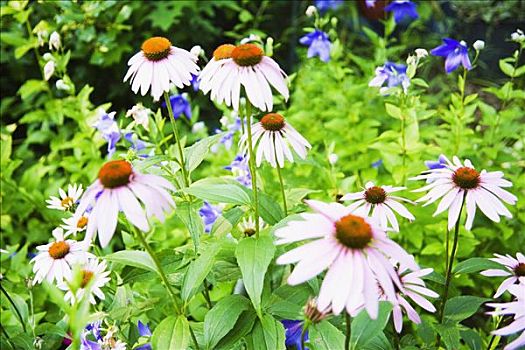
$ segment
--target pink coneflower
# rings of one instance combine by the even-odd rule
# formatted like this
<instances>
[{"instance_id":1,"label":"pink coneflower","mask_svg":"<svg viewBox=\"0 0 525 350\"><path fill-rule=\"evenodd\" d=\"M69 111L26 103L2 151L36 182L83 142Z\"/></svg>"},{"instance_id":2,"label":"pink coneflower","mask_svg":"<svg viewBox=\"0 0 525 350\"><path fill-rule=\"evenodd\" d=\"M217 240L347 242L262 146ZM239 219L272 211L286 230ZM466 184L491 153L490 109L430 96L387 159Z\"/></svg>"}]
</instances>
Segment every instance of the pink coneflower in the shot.
<instances>
[{"instance_id":1,"label":"pink coneflower","mask_svg":"<svg viewBox=\"0 0 525 350\"><path fill-rule=\"evenodd\" d=\"M417 324L421 324L421 320L415 309L411 306L407 300L407 297L424 309L430 312L434 312L437 310L432 303L428 301L425 297L437 298L440 295L427 288L424 282L421 278L422 277L432 273L433 269L430 268L407 272L410 271L404 267L400 267L397 271L400 280L403 287L403 291L399 290L396 291L396 298L393 300L385 299L393 303L393 317L395 329L399 334L402 330L403 322L402 315L404 310L411 321Z\"/></svg>"},{"instance_id":2,"label":"pink coneflower","mask_svg":"<svg viewBox=\"0 0 525 350\"><path fill-rule=\"evenodd\" d=\"M503 205L501 201L514 205L518 198L501 187L512 187L512 182L503 179L502 171L487 172L483 170L479 172L475 170L469 159L465 160L464 166L455 155L452 163L445 157L446 161L445 168L431 169L411 180L433 180L433 182L413 192L430 191L416 202L426 201L425 206L441 199L434 216L439 214L448 209L448 229L450 230L458 221L463 201L465 200L467 215L465 226L467 230L471 230L477 206L489 219L495 222L500 222L500 216L512 218L510 211Z\"/></svg>"},{"instance_id":3,"label":"pink coneflower","mask_svg":"<svg viewBox=\"0 0 525 350\"><path fill-rule=\"evenodd\" d=\"M525 345L525 283L518 283L520 284L515 284L509 287L508 290L515 298L512 302L504 303L487 303L486 305L497 310L488 313L492 315L513 315L513 322L510 324L502 328L492 332L493 335L504 336L522 332L514 341L505 346L504 350L515 350L522 349Z\"/></svg>"},{"instance_id":4,"label":"pink coneflower","mask_svg":"<svg viewBox=\"0 0 525 350\"><path fill-rule=\"evenodd\" d=\"M481 272L482 275L492 277L496 276L507 277L501 284L493 297L497 298L504 292L509 289L510 286L516 283L521 283L525 284L525 256L521 253L517 253L516 259L509 255L504 256L499 254L493 254L497 257L489 259L502 265L503 269L489 269Z\"/></svg>"},{"instance_id":5,"label":"pink coneflower","mask_svg":"<svg viewBox=\"0 0 525 350\"><path fill-rule=\"evenodd\" d=\"M247 99L257 108L262 111L271 111L273 107L272 87L287 100L289 96L285 73L273 59L265 55L263 50L257 44L247 43L236 46L229 44L219 46L214 52L213 57L199 76L201 90L206 94L211 91L210 97L218 103L224 102L227 106L231 106L235 110L239 109L241 86L244 87Z\"/></svg>"},{"instance_id":6,"label":"pink coneflower","mask_svg":"<svg viewBox=\"0 0 525 350\"><path fill-rule=\"evenodd\" d=\"M118 212L122 211L131 224L143 231L149 231L148 218L155 216L162 222L165 217L164 212L170 212L175 206L173 199L167 190L174 191L175 189L169 182L160 176L148 174L142 174L132 168L131 164L123 160L116 160L105 163L99 171L98 178L86 191L81 200L75 215L80 217L91 204L93 208L88 219L85 241L90 241L97 230L101 247L107 246L115 231L118 220ZM144 204L144 209L139 201Z\"/></svg>"},{"instance_id":7,"label":"pink coneflower","mask_svg":"<svg viewBox=\"0 0 525 350\"><path fill-rule=\"evenodd\" d=\"M283 168L285 159L293 163L294 159L290 147L294 150L301 159L306 159L307 151L311 147L310 143L286 121L282 115L274 113L264 115L259 122L255 123L252 127L252 136L256 151L256 165L260 166L264 158L274 169L278 166ZM243 150L244 154L248 154L247 147L248 147L247 136L245 133L240 140L240 146Z\"/></svg>"},{"instance_id":8,"label":"pink coneflower","mask_svg":"<svg viewBox=\"0 0 525 350\"><path fill-rule=\"evenodd\" d=\"M400 201L412 202L410 200L397 196L389 195L392 193L406 189L405 187L377 186L372 182L367 182L363 191L346 194L340 199L343 201L351 200L356 202L349 205L349 209L367 217L372 209L371 217L378 221L383 229L388 229L388 222L396 232L399 232L399 225L395 215L394 211L411 221L415 218Z\"/></svg>"},{"instance_id":9,"label":"pink coneflower","mask_svg":"<svg viewBox=\"0 0 525 350\"><path fill-rule=\"evenodd\" d=\"M300 284L328 269L320 290L318 301L318 310L325 310L330 304L334 314L339 314L345 307L349 314L356 315L363 305L372 319L377 317L380 294L377 285L382 289L389 300L397 299L394 284L401 290L405 290L389 258L414 270L419 270L413 258L397 244L388 238L386 234L372 219L353 214L349 209L338 203L327 204L319 201L310 200L305 202L316 212L300 214L304 221L290 221L287 226L275 230L276 244L285 244L310 239L315 240L287 252L276 260L278 264L298 263L288 279L290 285Z\"/></svg>"},{"instance_id":10,"label":"pink coneflower","mask_svg":"<svg viewBox=\"0 0 525 350\"><path fill-rule=\"evenodd\" d=\"M155 101L159 100L163 93L170 91L170 82L179 88L191 84L192 74L197 75L200 68L196 65L197 57L186 50L175 47L171 43L167 38L161 37L154 37L147 39L142 45L141 50L128 60L129 70L124 78L124 82L130 79L133 93L138 93L139 89L143 96L151 89L151 94Z\"/></svg>"}]
</instances>

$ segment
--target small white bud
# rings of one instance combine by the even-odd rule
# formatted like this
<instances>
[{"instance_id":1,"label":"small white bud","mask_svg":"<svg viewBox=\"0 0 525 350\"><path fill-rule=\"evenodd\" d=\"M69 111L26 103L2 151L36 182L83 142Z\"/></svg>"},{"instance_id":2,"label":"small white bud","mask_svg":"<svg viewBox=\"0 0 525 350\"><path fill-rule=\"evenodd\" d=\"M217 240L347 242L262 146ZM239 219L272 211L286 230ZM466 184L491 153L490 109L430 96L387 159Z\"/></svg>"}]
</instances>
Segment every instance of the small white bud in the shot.
<instances>
[{"instance_id":1,"label":"small white bud","mask_svg":"<svg viewBox=\"0 0 525 350\"><path fill-rule=\"evenodd\" d=\"M338 155L334 153L330 153L328 156L329 163L332 165L335 165L338 160Z\"/></svg>"},{"instance_id":2,"label":"small white bud","mask_svg":"<svg viewBox=\"0 0 525 350\"><path fill-rule=\"evenodd\" d=\"M50 79L53 74L55 70L55 65L54 61L51 60L46 63L44 67L44 78L47 82Z\"/></svg>"},{"instance_id":3,"label":"small white bud","mask_svg":"<svg viewBox=\"0 0 525 350\"><path fill-rule=\"evenodd\" d=\"M480 51L484 49L485 45L485 42L482 40L476 40L473 45L473 46L476 51Z\"/></svg>"},{"instance_id":4,"label":"small white bud","mask_svg":"<svg viewBox=\"0 0 525 350\"><path fill-rule=\"evenodd\" d=\"M415 50L416 56L419 58L427 57L428 55L428 51L425 49L419 48Z\"/></svg>"},{"instance_id":5,"label":"small white bud","mask_svg":"<svg viewBox=\"0 0 525 350\"><path fill-rule=\"evenodd\" d=\"M58 90L68 91L71 88L61 79L60 79L56 81L55 85Z\"/></svg>"},{"instance_id":6,"label":"small white bud","mask_svg":"<svg viewBox=\"0 0 525 350\"><path fill-rule=\"evenodd\" d=\"M406 62L407 62L407 65L417 64L417 60L416 56L409 55Z\"/></svg>"},{"instance_id":7,"label":"small white bud","mask_svg":"<svg viewBox=\"0 0 525 350\"><path fill-rule=\"evenodd\" d=\"M525 40L525 35L523 31L519 29L517 29L516 32L512 33L511 36L511 40L516 42L520 42Z\"/></svg>"},{"instance_id":8,"label":"small white bud","mask_svg":"<svg viewBox=\"0 0 525 350\"><path fill-rule=\"evenodd\" d=\"M197 57L199 57L202 52L202 50L201 46L197 45L196 45L191 48L190 53Z\"/></svg>"},{"instance_id":9,"label":"small white bud","mask_svg":"<svg viewBox=\"0 0 525 350\"><path fill-rule=\"evenodd\" d=\"M467 45L465 41L463 40L461 40L460 43L461 46L467 47Z\"/></svg>"},{"instance_id":10,"label":"small white bud","mask_svg":"<svg viewBox=\"0 0 525 350\"><path fill-rule=\"evenodd\" d=\"M61 47L61 39L59 33L58 34L55 30L50 36L49 43L49 49L52 50L54 49L57 50Z\"/></svg>"},{"instance_id":11,"label":"small white bud","mask_svg":"<svg viewBox=\"0 0 525 350\"><path fill-rule=\"evenodd\" d=\"M52 54L48 52L43 55L43 59L46 61L54 60L54 58Z\"/></svg>"},{"instance_id":12,"label":"small white bud","mask_svg":"<svg viewBox=\"0 0 525 350\"><path fill-rule=\"evenodd\" d=\"M204 122L200 121L198 122L196 122L192 127L192 133L198 133L206 129L206 126Z\"/></svg>"},{"instance_id":13,"label":"small white bud","mask_svg":"<svg viewBox=\"0 0 525 350\"><path fill-rule=\"evenodd\" d=\"M251 34L247 37L243 38L240 42L242 44L244 44L252 42L261 42L261 37L255 34Z\"/></svg>"},{"instance_id":14,"label":"small white bud","mask_svg":"<svg viewBox=\"0 0 525 350\"><path fill-rule=\"evenodd\" d=\"M311 5L309 6L308 6L305 12L305 13L307 17L311 17L317 13L317 8L315 6Z\"/></svg>"}]
</instances>

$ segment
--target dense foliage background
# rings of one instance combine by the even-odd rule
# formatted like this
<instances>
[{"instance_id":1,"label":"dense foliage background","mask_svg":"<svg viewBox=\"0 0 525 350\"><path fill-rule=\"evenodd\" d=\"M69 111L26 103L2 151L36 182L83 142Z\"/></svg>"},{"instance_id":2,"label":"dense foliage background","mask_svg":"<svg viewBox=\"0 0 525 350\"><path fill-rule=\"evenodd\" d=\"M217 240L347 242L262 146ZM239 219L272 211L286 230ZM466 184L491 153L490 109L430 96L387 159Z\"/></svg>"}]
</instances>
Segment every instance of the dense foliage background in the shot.
<instances>
[{"instance_id":1,"label":"dense foliage background","mask_svg":"<svg viewBox=\"0 0 525 350\"><path fill-rule=\"evenodd\" d=\"M116 120L122 128L130 122L125 112L139 101L154 111L158 121L168 113L149 97L134 95L122 80L127 69L127 61L146 38L156 35L167 36L176 46L188 49L199 44L209 58L217 45L236 42L252 33L273 41L273 57L291 77L291 99L277 108L314 147L306 160L283 169L292 214L304 211L303 197L334 201L342 194L359 190L369 180L382 184L407 185L411 190L420 186L406 180L425 169L424 160L435 160L441 154L471 159L478 169L503 170L519 202L510 208L514 218L497 224L478 214L471 232L461 228L457 259L461 262L473 257L490 257L495 253L514 254L525 247L525 126L524 68L517 74L511 58L520 46L507 39L525 19L525 4L520 1L426 1L418 3L419 20L393 28L392 22L374 19L361 2L344 2L338 9L329 11L325 28L333 44L330 62L306 58L306 48L297 41L312 24L304 14L309 1L220 1L8 1L1 1L1 176L2 284L21 311L27 329L22 330L13 310L2 294L2 347L59 349L68 330L54 291L42 285L31 286L32 267L29 263L36 246L47 242L53 229L61 222L62 214L46 208L45 199L70 183L90 184L107 158L106 143L91 125L98 119L97 109L117 112ZM494 325L481 303L492 297L499 281L468 271L454 276L452 295L482 296L474 311L466 313L458 329L439 329L433 316L424 313L421 326L407 325L403 333L395 337L391 324L386 327L384 341L373 349L404 348L433 348L436 330L441 332L448 348L486 349ZM397 95L383 96L368 85L376 68L388 61L403 62L417 48L434 49L446 35L471 44L479 38L487 43L465 83L460 71L446 75L441 58L428 56L423 62L407 96L410 113L402 146L399 115L389 106L398 105ZM122 261L112 263L112 279L105 302L94 308L118 325L130 348L139 337L135 326L139 319L154 328L168 315L164 290L151 273ZM417 258L419 265L435 269L427 285L439 292L443 280L445 247L446 215L432 217L433 207L409 206L416 219L413 223L403 222L396 241ZM184 218L199 209L201 202L187 208L182 207L162 225L157 225L149 238L166 263L172 283L179 286L195 254ZM317 282L293 288L280 285L284 267L272 266L265 297L272 306L269 310L276 319L297 317L308 296L316 294ZM231 119L230 112L189 87L184 90L192 107L192 121L181 124L187 146L207 136L206 131L191 132L191 126L202 120L212 136L224 115ZM206 280L213 286L210 295L213 304L230 294L240 274L231 246L225 246L216 257ZM193 180L231 175L224 167L236 156L236 146L229 150L219 145L192 174ZM187 315L201 340L208 307L201 293L190 301ZM237 225L245 209L242 205L228 204L224 209L227 227L216 228L220 235L242 236ZM107 249L96 251L101 257L124 249L141 250L132 235L122 226ZM52 79L43 79L49 35L55 30L61 35L62 49L53 52L57 65ZM260 187L272 203L280 200L279 184L273 168L262 166ZM163 130L139 135L144 140L158 144ZM133 157L123 139L113 157ZM225 348L240 348L239 341L232 336ZM278 209L271 223L275 224L284 216ZM338 161L330 165L328 155L337 153ZM405 190L404 196L414 200L420 196ZM340 317L329 321L342 330ZM202 238L201 250L214 243ZM56 88L58 78L68 87ZM166 121L164 135L172 131Z\"/></svg>"}]
</instances>

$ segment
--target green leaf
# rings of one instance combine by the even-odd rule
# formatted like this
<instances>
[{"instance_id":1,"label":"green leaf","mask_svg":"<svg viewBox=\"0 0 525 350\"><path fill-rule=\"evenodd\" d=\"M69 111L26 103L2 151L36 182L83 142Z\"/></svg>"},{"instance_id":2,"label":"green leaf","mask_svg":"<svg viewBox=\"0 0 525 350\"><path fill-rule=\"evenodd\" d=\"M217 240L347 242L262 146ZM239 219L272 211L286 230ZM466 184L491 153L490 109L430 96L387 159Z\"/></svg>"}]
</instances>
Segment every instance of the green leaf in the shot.
<instances>
[{"instance_id":1,"label":"green leaf","mask_svg":"<svg viewBox=\"0 0 525 350\"><path fill-rule=\"evenodd\" d=\"M281 286L272 292L272 296L268 303L267 312L275 316L285 319L297 319L301 316L302 310L307 301L309 296L313 293L311 288L307 284L303 284L296 286L291 286L286 284Z\"/></svg>"},{"instance_id":2,"label":"green leaf","mask_svg":"<svg viewBox=\"0 0 525 350\"><path fill-rule=\"evenodd\" d=\"M453 271L454 274L471 273L475 273L483 270L490 269L502 269L501 265L495 262L485 258L471 258L461 262L454 266Z\"/></svg>"},{"instance_id":3,"label":"green leaf","mask_svg":"<svg viewBox=\"0 0 525 350\"><path fill-rule=\"evenodd\" d=\"M21 96L22 100L26 100L31 96L36 93L44 91L48 88L46 82L42 80L38 80L32 79L27 81L19 88L18 93Z\"/></svg>"},{"instance_id":4,"label":"green leaf","mask_svg":"<svg viewBox=\"0 0 525 350\"><path fill-rule=\"evenodd\" d=\"M380 302L379 307L378 315L377 319L373 320L370 318L366 310L362 310L352 321L351 328L351 349L361 349L382 332L388 321L392 305L388 302Z\"/></svg>"},{"instance_id":5,"label":"green leaf","mask_svg":"<svg viewBox=\"0 0 525 350\"><path fill-rule=\"evenodd\" d=\"M267 223L272 225L278 222L284 218L284 214L279 204L269 196L264 193L259 192L259 214L262 219Z\"/></svg>"},{"instance_id":6,"label":"green leaf","mask_svg":"<svg viewBox=\"0 0 525 350\"><path fill-rule=\"evenodd\" d=\"M469 347L472 350L481 350L482 348L482 341L481 337L479 333L471 329L467 329L465 330L461 330L460 332L460 336Z\"/></svg>"},{"instance_id":7,"label":"green leaf","mask_svg":"<svg viewBox=\"0 0 525 350\"><path fill-rule=\"evenodd\" d=\"M260 236L258 239L254 237L246 238L240 241L236 249L235 255L243 277L245 288L259 316L261 312L261 296L263 288L265 275L269 265L274 257L275 247L271 237L267 236Z\"/></svg>"},{"instance_id":8,"label":"green leaf","mask_svg":"<svg viewBox=\"0 0 525 350\"><path fill-rule=\"evenodd\" d=\"M374 337L366 346L363 350L393 350L392 344L390 342L383 332L381 332L378 336ZM419 349L416 346L415 349Z\"/></svg>"},{"instance_id":9,"label":"green leaf","mask_svg":"<svg viewBox=\"0 0 525 350\"><path fill-rule=\"evenodd\" d=\"M142 251L130 250L123 250L125 251L120 251L107 255L104 257L106 260L126 265L132 266L150 271L157 272L157 269L153 260L148 253Z\"/></svg>"},{"instance_id":10,"label":"green leaf","mask_svg":"<svg viewBox=\"0 0 525 350\"><path fill-rule=\"evenodd\" d=\"M200 140L191 146L184 149L186 164L186 168L190 173L197 168L202 162L209 151L211 146L217 142L225 133L219 133L205 138Z\"/></svg>"},{"instance_id":11,"label":"green leaf","mask_svg":"<svg viewBox=\"0 0 525 350\"><path fill-rule=\"evenodd\" d=\"M312 348L322 350L344 349L345 335L336 327L329 322L325 320L317 324L315 324L309 328L309 342Z\"/></svg>"},{"instance_id":12,"label":"green leaf","mask_svg":"<svg viewBox=\"0 0 525 350\"><path fill-rule=\"evenodd\" d=\"M220 341L215 348L215 350L228 350L235 349L234 345L249 333L250 333L257 318L257 316L253 310L254 309L252 309L245 311L241 314L232 330L224 337Z\"/></svg>"},{"instance_id":13,"label":"green leaf","mask_svg":"<svg viewBox=\"0 0 525 350\"><path fill-rule=\"evenodd\" d=\"M389 103L385 103L385 107L387 114L394 118L398 119L402 119L402 113L400 108L394 105Z\"/></svg>"},{"instance_id":14,"label":"green leaf","mask_svg":"<svg viewBox=\"0 0 525 350\"><path fill-rule=\"evenodd\" d=\"M286 350L285 341L285 331L282 323L273 318L271 315L265 314L255 325L251 335L251 343L248 344L248 349L261 350Z\"/></svg>"},{"instance_id":15,"label":"green leaf","mask_svg":"<svg viewBox=\"0 0 525 350\"><path fill-rule=\"evenodd\" d=\"M183 202L185 203L180 203L177 207L176 213L179 218L187 228L189 232L193 242L196 248L198 248L201 234L204 232L204 224L202 219L199 214L199 208L193 203Z\"/></svg>"},{"instance_id":16,"label":"green leaf","mask_svg":"<svg viewBox=\"0 0 525 350\"><path fill-rule=\"evenodd\" d=\"M458 296L447 300L445 305L444 314L444 318L452 321L459 322L473 315L483 303L491 299L472 296Z\"/></svg>"},{"instance_id":17,"label":"green leaf","mask_svg":"<svg viewBox=\"0 0 525 350\"><path fill-rule=\"evenodd\" d=\"M153 349L187 349L189 344L190 338L189 324L187 318L181 315L179 317L171 316L164 319L155 329L152 335L151 344Z\"/></svg>"},{"instance_id":18,"label":"green leaf","mask_svg":"<svg viewBox=\"0 0 525 350\"><path fill-rule=\"evenodd\" d=\"M515 74L513 65L512 65L504 60L506 59L500 59L499 62L499 67L503 73L510 77L513 77L514 73Z\"/></svg>"},{"instance_id":19,"label":"green leaf","mask_svg":"<svg viewBox=\"0 0 525 350\"><path fill-rule=\"evenodd\" d=\"M439 334L447 349L453 350L458 349L461 347L460 341L460 337L459 328L456 323L447 323L443 324L436 324L435 327Z\"/></svg>"},{"instance_id":20,"label":"green leaf","mask_svg":"<svg viewBox=\"0 0 525 350\"><path fill-rule=\"evenodd\" d=\"M240 208L236 207L226 211L220 216L217 219L213 225L210 234L212 236L218 236L220 237L230 233L233 228L239 221L244 214L244 211Z\"/></svg>"},{"instance_id":21,"label":"green leaf","mask_svg":"<svg viewBox=\"0 0 525 350\"><path fill-rule=\"evenodd\" d=\"M220 244L216 243L207 247L199 257L192 262L190 264L186 273L185 273L182 285L181 294L182 299L186 302L195 294L206 277L209 273L215 261L215 257L220 248Z\"/></svg>"},{"instance_id":22,"label":"green leaf","mask_svg":"<svg viewBox=\"0 0 525 350\"><path fill-rule=\"evenodd\" d=\"M201 199L208 201L220 203L226 203L240 205L249 205L251 201L249 193L238 183L236 181L232 180L216 178L207 178L194 183L188 188L184 189L185 192Z\"/></svg>"},{"instance_id":23,"label":"green leaf","mask_svg":"<svg viewBox=\"0 0 525 350\"><path fill-rule=\"evenodd\" d=\"M206 315L204 321L204 338L206 349L214 349L217 344L235 325L242 312L250 308L249 300L240 295L229 295L218 302Z\"/></svg>"}]
</instances>

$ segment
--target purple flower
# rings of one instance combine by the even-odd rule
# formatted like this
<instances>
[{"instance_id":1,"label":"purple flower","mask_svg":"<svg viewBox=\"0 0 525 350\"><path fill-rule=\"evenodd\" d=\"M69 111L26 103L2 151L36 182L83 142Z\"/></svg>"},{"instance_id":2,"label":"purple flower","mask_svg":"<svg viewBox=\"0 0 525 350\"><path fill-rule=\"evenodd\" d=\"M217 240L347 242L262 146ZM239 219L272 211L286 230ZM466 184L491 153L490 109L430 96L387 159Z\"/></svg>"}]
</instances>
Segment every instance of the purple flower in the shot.
<instances>
[{"instance_id":1,"label":"purple flower","mask_svg":"<svg viewBox=\"0 0 525 350\"><path fill-rule=\"evenodd\" d=\"M296 350L309 350L306 347L303 349L301 343L301 338L303 326L303 322L296 320L281 320L281 322L285 328L285 338L286 336L285 344L288 348L294 346ZM308 332L305 333L305 341L309 340L308 339Z\"/></svg>"},{"instance_id":2,"label":"purple flower","mask_svg":"<svg viewBox=\"0 0 525 350\"><path fill-rule=\"evenodd\" d=\"M382 159L377 160L376 162L374 162L371 164L372 168L378 169L383 163Z\"/></svg>"},{"instance_id":3,"label":"purple flower","mask_svg":"<svg viewBox=\"0 0 525 350\"><path fill-rule=\"evenodd\" d=\"M229 170L236 176L236 180L243 185L247 187L251 187L251 174L249 169L248 160L242 154L238 154L229 166L224 167L224 169Z\"/></svg>"},{"instance_id":4,"label":"purple flower","mask_svg":"<svg viewBox=\"0 0 525 350\"><path fill-rule=\"evenodd\" d=\"M150 337L152 334L147 324L143 324L139 319L137 326L139 334L142 337ZM135 350L152 350L151 344L149 343L145 343L145 344L138 346L140 347L135 348Z\"/></svg>"},{"instance_id":5,"label":"purple flower","mask_svg":"<svg viewBox=\"0 0 525 350\"><path fill-rule=\"evenodd\" d=\"M227 132L220 138L219 143L224 145L227 150L229 150L233 144L233 138L236 132L240 130L241 128L241 123L240 118L236 117L234 122L231 124L227 125ZM218 148L217 147L217 143L210 148L213 153L217 152ZM215 132L217 134L221 133L223 131L220 129L216 129Z\"/></svg>"},{"instance_id":6,"label":"purple flower","mask_svg":"<svg viewBox=\"0 0 525 350\"><path fill-rule=\"evenodd\" d=\"M221 214L222 210L219 207L210 205L209 203L205 201L202 206L199 210L199 214L202 218L205 226L205 232L210 232L214 223Z\"/></svg>"},{"instance_id":7,"label":"purple flower","mask_svg":"<svg viewBox=\"0 0 525 350\"><path fill-rule=\"evenodd\" d=\"M121 139L121 133L119 128L114 118L116 112L107 113L101 112L97 121L93 126L95 128L101 133L103 138L108 142L108 157L111 157L115 151L117 142Z\"/></svg>"},{"instance_id":8,"label":"purple flower","mask_svg":"<svg viewBox=\"0 0 525 350\"><path fill-rule=\"evenodd\" d=\"M343 0L315 0L315 5L320 12L323 13L330 9L335 10L339 7L340 7L343 2Z\"/></svg>"},{"instance_id":9,"label":"purple flower","mask_svg":"<svg viewBox=\"0 0 525 350\"><path fill-rule=\"evenodd\" d=\"M180 116L180 115L184 113L187 119L191 120L192 115L190 103L189 102L183 95L179 94L180 95L174 95L170 96L170 102L173 112L175 120L176 118L177 120ZM162 102L162 107L166 107L166 102Z\"/></svg>"},{"instance_id":10,"label":"purple flower","mask_svg":"<svg viewBox=\"0 0 525 350\"><path fill-rule=\"evenodd\" d=\"M461 63L465 69L469 70L472 68L471 63L468 56L468 51L466 43L463 41L459 42L453 39L449 38L444 38L443 41L445 43L431 50L431 55L445 57L445 68L447 73L450 73L458 68Z\"/></svg>"},{"instance_id":11,"label":"purple flower","mask_svg":"<svg viewBox=\"0 0 525 350\"><path fill-rule=\"evenodd\" d=\"M402 64L397 64L387 61L384 66L377 67L375 71L375 77L369 82L369 86L380 87L386 82L389 88L401 85L405 93L410 85L410 80L406 74L407 67Z\"/></svg>"},{"instance_id":12,"label":"purple flower","mask_svg":"<svg viewBox=\"0 0 525 350\"><path fill-rule=\"evenodd\" d=\"M97 342L96 342L89 340L83 336L81 336L81 341L80 350L102 350L101 345Z\"/></svg>"},{"instance_id":13,"label":"purple flower","mask_svg":"<svg viewBox=\"0 0 525 350\"><path fill-rule=\"evenodd\" d=\"M138 138L138 136L133 132L129 132L124 135L124 137L130 144L131 142L131 149L132 149L138 152L146 148L146 143Z\"/></svg>"},{"instance_id":14,"label":"purple flower","mask_svg":"<svg viewBox=\"0 0 525 350\"><path fill-rule=\"evenodd\" d=\"M375 6L375 4L376 0L365 0L365 4L367 8L370 8Z\"/></svg>"},{"instance_id":15,"label":"purple flower","mask_svg":"<svg viewBox=\"0 0 525 350\"><path fill-rule=\"evenodd\" d=\"M408 0L395 0L385 7L385 11L389 12L393 12L394 19L396 23L400 23L407 17L413 20L417 19L419 16L416 9L416 4Z\"/></svg>"},{"instance_id":16,"label":"purple flower","mask_svg":"<svg viewBox=\"0 0 525 350\"><path fill-rule=\"evenodd\" d=\"M427 168L430 169L436 169L445 168L447 163L446 161L446 157L444 155L440 155L437 161L433 161L429 160L424 162Z\"/></svg>"},{"instance_id":17,"label":"purple flower","mask_svg":"<svg viewBox=\"0 0 525 350\"><path fill-rule=\"evenodd\" d=\"M299 42L303 45L309 46L307 54L307 57L310 58L317 56L324 62L328 62L330 59L330 55L331 43L328 36L324 31L316 30L300 38Z\"/></svg>"},{"instance_id":18,"label":"purple flower","mask_svg":"<svg viewBox=\"0 0 525 350\"><path fill-rule=\"evenodd\" d=\"M198 75L192 74L191 73L192 78L190 82L194 91L197 92L199 89L200 82L198 78Z\"/></svg>"}]
</instances>

